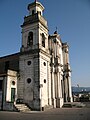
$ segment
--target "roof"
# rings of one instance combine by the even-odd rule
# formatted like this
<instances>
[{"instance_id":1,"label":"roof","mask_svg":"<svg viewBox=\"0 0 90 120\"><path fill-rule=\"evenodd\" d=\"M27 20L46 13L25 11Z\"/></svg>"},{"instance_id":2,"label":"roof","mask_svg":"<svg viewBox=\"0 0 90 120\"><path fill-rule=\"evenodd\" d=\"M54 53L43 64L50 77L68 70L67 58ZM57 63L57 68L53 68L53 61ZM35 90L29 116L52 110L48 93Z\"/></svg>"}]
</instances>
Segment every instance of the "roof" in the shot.
<instances>
[{"instance_id":1,"label":"roof","mask_svg":"<svg viewBox=\"0 0 90 120\"><path fill-rule=\"evenodd\" d=\"M6 73L8 69L16 71L19 71L19 59L20 53L19 52L14 54L13 54L1 57L0 58L0 74L5 74Z\"/></svg>"},{"instance_id":2,"label":"roof","mask_svg":"<svg viewBox=\"0 0 90 120\"><path fill-rule=\"evenodd\" d=\"M11 58L19 58L20 54L20 52L19 52L17 53L16 53L4 56L0 57L0 62L7 59L7 60Z\"/></svg>"},{"instance_id":3,"label":"roof","mask_svg":"<svg viewBox=\"0 0 90 120\"><path fill-rule=\"evenodd\" d=\"M35 1L35 2L29 4L27 8L29 11L31 7L39 6L42 10L44 10L44 6L39 2Z\"/></svg>"}]
</instances>

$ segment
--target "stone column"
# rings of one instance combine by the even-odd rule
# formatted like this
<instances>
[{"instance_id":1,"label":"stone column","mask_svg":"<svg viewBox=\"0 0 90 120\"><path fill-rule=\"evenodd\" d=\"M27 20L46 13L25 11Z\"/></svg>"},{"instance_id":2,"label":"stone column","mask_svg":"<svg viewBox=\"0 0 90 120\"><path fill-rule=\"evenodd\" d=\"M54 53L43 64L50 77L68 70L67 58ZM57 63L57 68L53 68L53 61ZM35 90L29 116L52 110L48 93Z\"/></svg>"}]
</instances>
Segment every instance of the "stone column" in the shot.
<instances>
[{"instance_id":1,"label":"stone column","mask_svg":"<svg viewBox=\"0 0 90 120\"><path fill-rule=\"evenodd\" d=\"M55 97L57 100L57 93L58 89L57 82L57 74L54 74L54 78L55 88Z\"/></svg>"},{"instance_id":2,"label":"stone column","mask_svg":"<svg viewBox=\"0 0 90 120\"><path fill-rule=\"evenodd\" d=\"M58 95L57 93L57 106L58 108L62 107L63 103L62 92L62 88L61 84L62 86L61 81L61 73L59 71L57 74L57 79L58 77L57 82L57 89L58 87L57 91Z\"/></svg>"},{"instance_id":3,"label":"stone column","mask_svg":"<svg viewBox=\"0 0 90 120\"><path fill-rule=\"evenodd\" d=\"M52 105L51 96L51 80L50 69L50 65L49 64L51 63L47 62L47 73L48 85L48 105Z\"/></svg>"},{"instance_id":4,"label":"stone column","mask_svg":"<svg viewBox=\"0 0 90 120\"><path fill-rule=\"evenodd\" d=\"M55 93L55 83L54 78L54 74L55 73L51 72L51 91L52 103L53 107L56 108L56 104Z\"/></svg>"},{"instance_id":5,"label":"stone column","mask_svg":"<svg viewBox=\"0 0 90 120\"><path fill-rule=\"evenodd\" d=\"M69 102L73 102L72 96L72 92L71 83L71 77L69 75L68 80L68 94Z\"/></svg>"},{"instance_id":6,"label":"stone column","mask_svg":"<svg viewBox=\"0 0 90 120\"><path fill-rule=\"evenodd\" d=\"M68 92L67 83L67 78L65 76L64 85L65 83L64 90L65 88L64 93L64 99L66 103L67 101Z\"/></svg>"},{"instance_id":7,"label":"stone column","mask_svg":"<svg viewBox=\"0 0 90 120\"><path fill-rule=\"evenodd\" d=\"M56 105L59 109L60 105L60 80L59 71L57 74L57 96L56 101Z\"/></svg>"}]
</instances>

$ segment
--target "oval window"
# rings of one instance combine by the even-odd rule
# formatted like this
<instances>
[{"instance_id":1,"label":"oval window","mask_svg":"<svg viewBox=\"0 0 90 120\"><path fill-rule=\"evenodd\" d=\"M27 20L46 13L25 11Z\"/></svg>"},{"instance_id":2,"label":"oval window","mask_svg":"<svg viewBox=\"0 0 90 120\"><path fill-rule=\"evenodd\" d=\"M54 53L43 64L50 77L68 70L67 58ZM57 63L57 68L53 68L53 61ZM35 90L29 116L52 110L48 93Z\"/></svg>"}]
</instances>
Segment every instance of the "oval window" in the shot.
<instances>
[{"instance_id":1,"label":"oval window","mask_svg":"<svg viewBox=\"0 0 90 120\"><path fill-rule=\"evenodd\" d=\"M15 81L12 81L12 85L15 85Z\"/></svg>"},{"instance_id":2,"label":"oval window","mask_svg":"<svg viewBox=\"0 0 90 120\"><path fill-rule=\"evenodd\" d=\"M46 83L46 79L44 79L44 83Z\"/></svg>"},{"instance_id":3,"label":"oval window","mask_svg":"<svg viewBox=\"0 0 90 120\"><path fill-rule=\"evenodd\" d=\"M28 61L27 64L30 65L31 65L31 61Z\"/></svg>"},{"instance_id":4,"label":"oval window","mask_svg":"<svg viewBox=\"0 0 90 120\"><path fill-rule=\"evenodd\" d=\"M29 84L31 83L31 79L29 77L27 80L28 85Z\"/></svg>"},{"instance_id":5,"label":"oval window","mask_svg":"<svg viewBox=\"0 0 90 120\"><path fill-rule=\"evenodd\" d=\"M46 62L42 63L45 65L43 66L46 66Z\"/></svg>"}]
</instances>

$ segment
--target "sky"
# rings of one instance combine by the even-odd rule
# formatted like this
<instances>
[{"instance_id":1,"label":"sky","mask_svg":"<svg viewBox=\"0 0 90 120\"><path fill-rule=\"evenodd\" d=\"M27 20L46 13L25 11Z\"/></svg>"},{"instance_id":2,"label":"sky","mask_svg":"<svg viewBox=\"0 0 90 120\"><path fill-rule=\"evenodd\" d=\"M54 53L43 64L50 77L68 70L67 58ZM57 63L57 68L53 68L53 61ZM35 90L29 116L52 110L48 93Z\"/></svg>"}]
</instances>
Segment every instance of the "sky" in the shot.
<instances>
[{"instance_id":1,"label":"sky","mask_svg":"<svg viewBox=\"0 0 90 120\"><path fill-rule=\"evenodd\" d=\"M53 34L57 26L58 33L60 36L62 40L62 42L68 42L69 45L70 61L72 72L72 86L77 86L78 83L80 87L90 87L90 0L37 0L40 2L44 5L45 9L44 12L44 16L45 18L48 22L49 34ZM24 18L23 20L24 16L28 15L27 5L35 0L0 0L0 57L15 53L20 51L22 36L21 31L21 27L19 27L23 24Z\"/></svg>"}]
</instances>

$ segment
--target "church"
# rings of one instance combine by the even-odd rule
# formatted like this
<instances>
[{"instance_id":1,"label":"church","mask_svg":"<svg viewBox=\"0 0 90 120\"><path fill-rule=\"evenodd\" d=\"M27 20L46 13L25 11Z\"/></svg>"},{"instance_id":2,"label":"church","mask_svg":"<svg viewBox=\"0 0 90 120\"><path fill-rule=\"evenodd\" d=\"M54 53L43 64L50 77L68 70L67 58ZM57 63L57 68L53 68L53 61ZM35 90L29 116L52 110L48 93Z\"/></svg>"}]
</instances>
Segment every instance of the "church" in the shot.
<instances>
[{"instance_id":1,"label":"church","mask_svg":"<svg viewBox=\"0 0 90 120\"><path fill-rule=\"evenodd\" d=\"M22 32L22 44L20 50L20 52L6 56L2 57L0 57L0 109L6 110L8 109L12 110L13 109L13 105L17 107L17 105L21 104L21 103L26 105L33 110L44 110L47 108L60 108L63 106L64 102L72 102L71 78L71 70L69 60L69 46L67 43L63 43L59 35L56 30L52 35L49 35L48 30L47 20L45 19L43 15L44 7L40 2L36 1L35 1L31 3L30 3L27 8L29 12L29 14L28 15L24 17L24 21L22 25L21 24Z\"/></svg>"}]
</instances>

